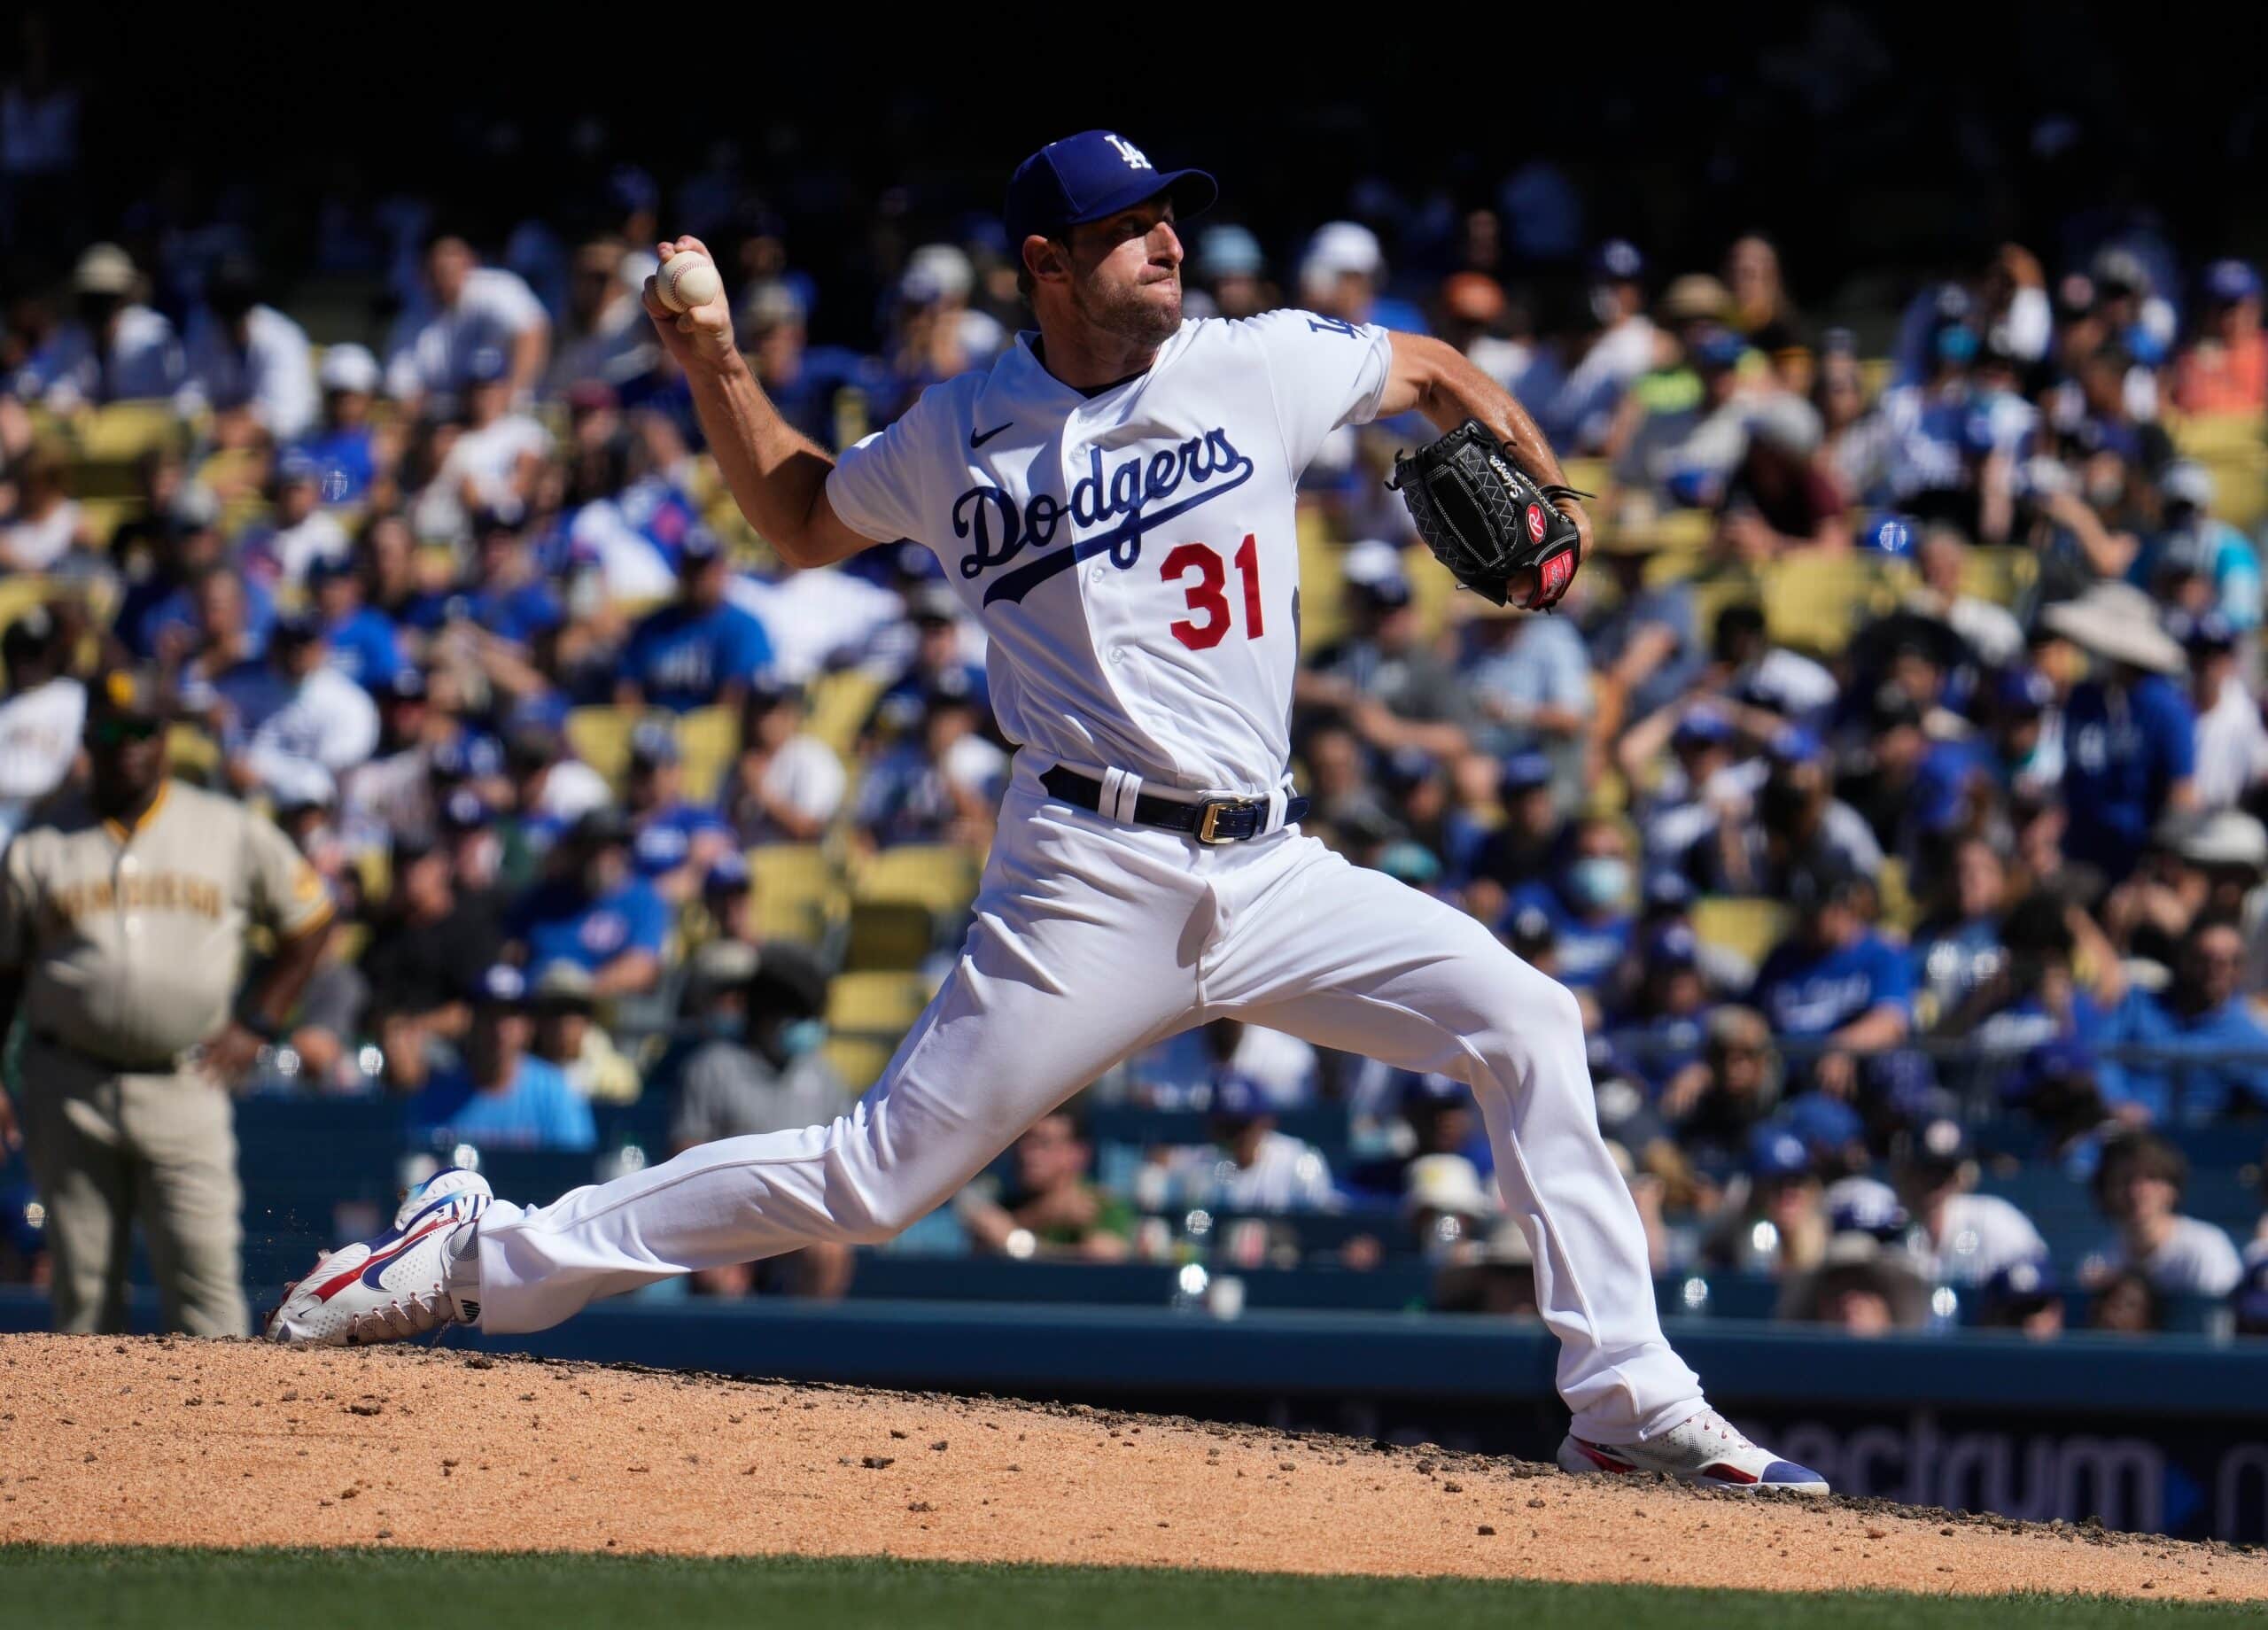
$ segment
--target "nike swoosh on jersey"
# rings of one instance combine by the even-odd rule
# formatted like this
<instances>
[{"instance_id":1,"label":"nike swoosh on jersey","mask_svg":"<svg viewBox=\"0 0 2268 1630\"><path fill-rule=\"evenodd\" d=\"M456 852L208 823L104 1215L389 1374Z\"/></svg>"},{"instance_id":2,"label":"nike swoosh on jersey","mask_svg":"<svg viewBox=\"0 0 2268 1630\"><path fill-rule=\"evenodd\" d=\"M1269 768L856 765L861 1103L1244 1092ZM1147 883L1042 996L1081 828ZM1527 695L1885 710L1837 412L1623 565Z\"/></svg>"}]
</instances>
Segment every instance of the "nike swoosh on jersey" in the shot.
<instances>
[{"instance_id":1,"label":"nike swoosh on jersey","mask_svg":"<svg viewBox=\"0 0 2268 1630\"><path fill-rule=\"evenodd\" d=\"M1014 421L1009 421L991 430L981 432L972 431L969 445L972 449L980 448L989 441L1013 426Z\"/></svg>"}]
</instances>

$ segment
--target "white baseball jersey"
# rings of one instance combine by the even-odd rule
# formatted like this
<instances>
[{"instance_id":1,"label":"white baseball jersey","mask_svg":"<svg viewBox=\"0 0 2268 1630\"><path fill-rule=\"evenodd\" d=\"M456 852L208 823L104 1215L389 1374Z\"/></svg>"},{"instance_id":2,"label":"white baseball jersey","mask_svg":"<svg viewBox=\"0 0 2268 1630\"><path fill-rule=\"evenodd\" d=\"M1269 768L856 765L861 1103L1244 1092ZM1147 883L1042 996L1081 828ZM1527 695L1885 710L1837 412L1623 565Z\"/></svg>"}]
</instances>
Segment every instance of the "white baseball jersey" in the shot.
<instances>
[{"instance_id":1,"label":"white baseball jersey","mask_svg":"<svg viewBox=\"0 0 2268 1630\"><path fill-rule=\"evenodd\" d=\"M988 633L990 697L1003 731L1036 754L1091 770L1115 767L1183 791L1266 796L1283 781L1298 643L1296 481L1326 434L1374 416L1391 368L1388 331L1285 309L1246 321L1185 321L1143 375L1089 397L1049 375L1023 333L993 367L932 386L897 423L850 448L827 480L828 499L845 524L876 539L912 539L936 551L951 582Z\"/></svg>"}]
</instances>

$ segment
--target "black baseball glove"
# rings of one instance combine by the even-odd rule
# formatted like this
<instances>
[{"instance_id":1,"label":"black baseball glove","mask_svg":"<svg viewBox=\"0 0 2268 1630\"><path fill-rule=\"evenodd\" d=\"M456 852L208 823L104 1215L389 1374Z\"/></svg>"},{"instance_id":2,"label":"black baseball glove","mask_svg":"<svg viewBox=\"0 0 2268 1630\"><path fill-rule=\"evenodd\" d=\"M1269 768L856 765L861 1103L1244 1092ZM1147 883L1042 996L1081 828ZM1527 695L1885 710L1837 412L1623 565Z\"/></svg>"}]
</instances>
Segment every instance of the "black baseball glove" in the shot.
<instances>
[{"instance_id":1,"label":"black baseball glove","mask_svg":"<svg viewBox=\"0 0 2268 1630\"><path fill-rule=\"evenodd\" d=\"M1515 463L1509 450L1476 420L1470 420L1411 454L1399 455L1387 486L1401 493L1425 543L1458 581L1501 607L1508 603L1509 579L1523 570L1534 571L1536 586L1522 605L1528 610L1548 609L1566 593L1580 563L1580 533L1576 523L1559 508L1555 500L1591 496L1563 485L1540 484Z\"/></svg>"}]
</instances>

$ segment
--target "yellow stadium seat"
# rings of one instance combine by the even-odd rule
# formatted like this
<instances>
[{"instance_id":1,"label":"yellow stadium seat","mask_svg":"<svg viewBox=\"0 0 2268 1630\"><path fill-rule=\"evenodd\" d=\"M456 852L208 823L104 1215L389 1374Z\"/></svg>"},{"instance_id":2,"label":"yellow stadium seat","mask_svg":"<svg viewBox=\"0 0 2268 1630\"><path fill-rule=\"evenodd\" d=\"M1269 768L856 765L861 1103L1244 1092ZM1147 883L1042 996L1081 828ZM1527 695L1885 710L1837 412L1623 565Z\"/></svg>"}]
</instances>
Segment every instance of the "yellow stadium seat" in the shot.
<instances>
[{"instance_id":1,"label":"yellow stadium seat","mask_svg":"<svg viewBox=\"0 0 2268 1630\"><path fill-rule=\"evenodd\" d=\"M851 754L860 731L886 685L882 676L857 670L845 670L819 676L809 687L805 729L844 757Z\"/></svg>"},{"instance_id":2,"label":"yellow stadium seat","mask_svg":"<svg viewBox=\"0 0 2268 1630\"><path fill-rule=\"evenodd\" d=\"M93 409L79 420L75 430L82 455L88 460L131 462L156 447L183 446L186 440L186 427L176 415L169 400L160 400L117 401Z\"/></svg>"},{"instance_id":3,"label":"yellow stadium seat","mask_svg":"<svg viewBox=\"0 0 2268 1630\"><path fill-rule=\"evenodd\" d=\"M1888 593L1886 579L1878 558L1806 551L1767 563L1759 575L1769 633L1777 642L1829 656L1838 654L1847 644L1853 630Z\"/></svg>"},{"instance_id":4,"label":"yellow stadium seat","mask_svg":"<svg viewBox=\"0 0 2268 1630\"><path fill-rule=\"evenodd\" d=\"M219 771L221 755L219 746L203 728L192 724L176 723L168 727L167 741L168 769L174 774L199 783L209 781Z\"/></svg>"},{"instance_id":5,"label":"yellow stadium seat","mask_svg":"<svg viewBox=\"0 0 2268 1630\"><path fill-rule=\"evenodd\" d=\"M95 547L107 551L120 524L128 520L138 518L144 508L144 501L137 498L114 497L111 498L82 498L79 502L89 536Z\"/></svg>"},{"instance_id":6,"label":"yellow stadium seat","mask_svg":"<svg viewBox=\"0 0 2268 1630\"><path fill-rule=\"evenodd\" d=\"M858 901L892 901L922 904L939 912L957 912L966 907L975 894L981 870L980 859L967 850L948 845L902 845L879 851L858 867L853 881L853 898Z\"/></svg>"},{"instance_id":7,"label":"yellow stadium seat","mask_svg":"<svg viewBox=\"0 0 2268 1630\"><path fill-rule=\"evenodd\" d=\"M1909 933L1919 919L1922 905L1914 896L1905 861L1896 856L1884 857L1876 881L1882 926L1901 934Z\"/></svg>"},{"instance_id":8,"label":"yellow stadium seat","mask_svg":"<svg viewBox=\"0 0 2268 1630\"><path fill-rule=\"evenodd\" d=\"M706 803L713 800L725 776L738 756L741 724L734 710L719 706L689 711L676 719L676 734L681 758L683 795L689 801Z\"/></svg>"},{"instance_id":9,"label":"yellow stadium seat","mask_svg":"<svg viewBox=\"0 0 2268 1630\"><path fill-rule=\"evenodd\" d=\"M143 488L139 470L133 460L108 458L97 459L82 457L72 461L67 468L66 490L82 502L113 502L139 497Z\"/></svg>"},{"instance_id":10,"label":"yellow stadium seat","mask_svg":"<svg viewBox=\"0 0 2268 1630\"><path fill-rule=\"evenodd\" d=\"M884 850L860 867L854 880L843 966L855 969L914 968L931 954L941 933L955 928L976 891L979 869L975 857L948 846L920 845Z\"/></svg>"},{"instance_id":11,"label":"yellow stadium seat","mask_svg":"<svg viewBox=\"0 0 2268 1630\"><path fill-rule=\"evenodd\" d=\"M836 1032L874 1039L900 1037L928 1003L930 992L928 982L919 974L902 972L856 972L839 974L829 983L827 1018L829 1028Z\"/></svg>"},{"instance_id":12,"label":"yellow stadium seat","mask_svg":"<svg viewBox=\"0 0 2268 1630\"><path fill-rule=\"evenodd\" d=\"M843 893L833 863L818 845L781 844L763 846L748 850L747 858L754 881L755 905L759 932L765 937L818 943L843 903Z\"/></svg>"},{"instance_id":13,"label":"yellow stadium seat","mask_svg":"<svg viewBox=\"0 0 2268 1630\"><path fill-rule=\"evenodd\" d=\"M2181 418L2171 426L2180 454L2204 465L2212 477L2214 491L2213 514L2234 526L2249 530L2268 512L2268 420L2258 415L2218 414Z\"/></svg>"},{"instance_id":14,"label":"yellow stadium seat","mask_svg":"<svg viewBox=\"0 0 2268 1630\"><path fill-rule=\"evenodd\" d=\"M2258 415L2223 413L2183 416L2170 422L2170 428L2180 453L2186 457L2202 459L2256 452L2268 446L2268 419Z\"/></svg>"},{"instance_id":15,"label":"yellow stadium seat","mask_svg":"<svg viewBox=\"0 0 2268 1630\"><path fill-rule=\"evenodd\" d=\"M1871 404L1890 384L1895 369L1894 361L1888 358L1861 359L1859 367L1861 385L1865 400Z\"/></svg>"},{"instance_id":16,"label":"yellow stadium seat","mask_svg":"<svg viewBox=\"0 0 2268 1630\"><path fill-rule=\"evenodd\" d=\"M1612 468L1608 460L1596 457L1578 457L1563 460L1562 466L1566 484L1579 491L1593 494L1596 499L1603 501L1610 496L1612 483Z\"/></svg>"},{"instance_id":17,"label":"yellow stadium seat","mask_svg":"<svg viewBox=\"0 0 2268 1630\"><path fill-rule=\"evenodd\" d=\"M566 721L566 736L577 757L612 784L619 785L627 768L630 734L636 720L632 711L611 706L591 706L571 710Z\"/></svg>"},{"instance_id":18,"label":"yellow stadium seat","mask_svg":"<svg viewBox=\"0 0 2268 1630\"><path fill-rule=\"evenodd\" d=\"M1697 899L1691 911L1695 935L1705 943L1729 951L1752 962L1759 963L1786 934L1792 920L1792 912L1784 903L1770 897L1711 896Z\"/></svg>"},{"instance_id":19,"label":"yellow stadium seat","mask_svg":"<svg viewBox=\"0 0 2268 1630\"><path fill-rule=\"evenodd\" d=\"M853 1036L831 1036L823 1045L823 1056L835 1068L851 1094L861 1093L879 1079L895 1051L895 1043Z\"/></svg>"},{"instance_id":20,"label":"yellow stadium seat","mask_svg":"<svg viewBox=\"0 0 2268 1630\"><path fill-rule=\"evenodd\" d=\"M1964 593L2006 607L2012 606L2037 580L2038 557L2027 549L1997 547L1971 548L1962 563L1961 587Z\"/></svg>"}]
</instances>

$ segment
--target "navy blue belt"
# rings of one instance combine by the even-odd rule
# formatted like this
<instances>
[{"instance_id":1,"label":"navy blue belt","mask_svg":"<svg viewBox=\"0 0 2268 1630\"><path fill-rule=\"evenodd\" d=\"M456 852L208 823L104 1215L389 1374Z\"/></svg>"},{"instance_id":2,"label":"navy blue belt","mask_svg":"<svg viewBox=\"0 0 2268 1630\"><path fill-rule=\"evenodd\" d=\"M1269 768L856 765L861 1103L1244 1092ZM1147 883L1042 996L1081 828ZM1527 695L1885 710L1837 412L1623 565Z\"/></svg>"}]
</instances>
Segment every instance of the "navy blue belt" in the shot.
<instances>
[{"instance_id":1,"label":"navy blue belt","mask_svg":"<svg viewBox=\"0 0 2268 1630\"><path fill-rule=\"evenodd\" d=\"M1249 840L1264 834L1270 801L1266 798L1227 798L1185 802L1144 794L1138 795L1132 814L1132 823L1181 833L1209 846ZM1091 812L1100 811L1103 789L1100 780L1057 764L1040 776L1040 783L1048 793L1065 803ZM1289 826L1303 817L1310 804L1303 796L1287 799L1283 824Z\"/></svg>"}]
</instances>

